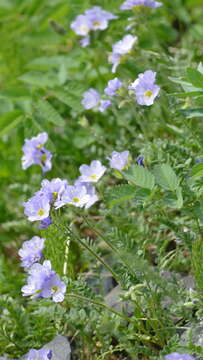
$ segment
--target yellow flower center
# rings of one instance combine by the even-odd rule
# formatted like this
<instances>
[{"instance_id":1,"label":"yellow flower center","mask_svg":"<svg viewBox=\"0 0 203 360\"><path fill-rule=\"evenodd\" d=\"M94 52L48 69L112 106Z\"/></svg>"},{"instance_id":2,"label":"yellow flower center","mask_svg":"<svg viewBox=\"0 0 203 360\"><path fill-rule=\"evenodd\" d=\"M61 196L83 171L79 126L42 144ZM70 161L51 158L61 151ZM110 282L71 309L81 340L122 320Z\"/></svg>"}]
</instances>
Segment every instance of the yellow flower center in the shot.
<instances>
[{"instance_id":1,"label":"yellow flower center","mask_svg":"<svg viewBox=\"0 0 203 360\"><path fill-rule=\"evenodd\" d=\"M58 192L54 192L52 193L54 200L56 200L58 196Z\"/></svg>"},{"instance_id":2,"label":"yellow flower center","mask_svg":"<svg viewBox=\"0 0 203 360\"><path fill-rule=\"evenodd\" d=\"M37 213L39 216L43 216L45 212L43 209L39 209L37 212Z\"/></svg>"},{"instance_id":3,"label":"yellow flower center","mask_svg":"<svg viewBox=\"0 0 203 360\"><path fill-rule=\"evenodd\" d=\"M41 157L41 161L44 162L47 160L47 157L44 153Z\"/></svg>"},{"instance_id":4,"label":"yellow flower center","mask_svg":"<svg viewBox=\"0 0 203 360\"><path fill-rule=\"evenodd\" d=\"M71 200L76 203L77 203L81 200L80 199L76 197Z\"/></svg>"},{"instance_id":5,"label":"yellow flower center","mask_svg":"<svg viewBox=\"0 0 203 360\"><path fill-rule=\"evenodd\" d=\"M133 7L133 10L136 14L136 12L140 12L141 10L145 8L145 6L143 5L136 5Z\"/></svg>"},{"instance_id":6,"label":"yellow flower center","mask_svg":"<svg viewBox=\"0 0 203 360\"><path fill-rule=\"evenodd\" d=\"M55 285L53 287L52 285L52 290L53 292L57 292L59 289L59 287Z\"/></svg>"},{"instance_id":7,"label":"yellow flower center","mask_svg":"<svg viewBox=\"0 0 203 360\"><path fill-rule=\"evenodd\" d=\"M144 94L145 97L151 97L153 94L154 93L150 90L147 90Z\"/></svg>"},{"instance_id":8,"label":"yellow flower center","mask_svg":"<svg viewBox=\"0 0 203 360\"><path fill-rule=\"evenodd\" d=\"M93 174L89 177L92 179L96 180L97 179L97 175L95 174Z\"/></svg>"},{"instance_id":9,"label":"yellow flower center","mask_svg":"<svg viewBox=\"0 0 203 360\"><path fill-rule=\"evenodd\" d=\"M37 150L38 149L40 149L44 146L41 144L40 144L36 145Z\"/></svg>"},{"instance_id":10,"label":"yellow flower center","mask_svg":"<svg viewBox=\"0 0 203 360\"><path fill-rule=\"evenodd\" d=\"M93 26L100 26L101 22L97 21L94 21L93 24Z\"/></svg>"}]
</instances>

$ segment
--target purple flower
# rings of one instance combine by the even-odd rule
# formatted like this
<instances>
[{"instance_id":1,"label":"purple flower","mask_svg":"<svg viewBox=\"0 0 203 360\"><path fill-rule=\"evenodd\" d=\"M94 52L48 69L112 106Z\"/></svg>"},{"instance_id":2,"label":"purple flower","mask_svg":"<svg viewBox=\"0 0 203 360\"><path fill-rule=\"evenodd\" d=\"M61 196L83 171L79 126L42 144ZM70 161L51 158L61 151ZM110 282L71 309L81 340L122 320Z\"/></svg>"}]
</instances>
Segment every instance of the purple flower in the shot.
<instances>
[{"instance_id":1,"label":"purple flower","mask_svg":"<svg viewBox=\"0 0 203 360\"><path fill-rule=\"evenodd\" d=\"M24 214L27 216L29 221L34 221L46 219L49 215L50 208L49 199L45 195L38 193L37 194L30 198L27 202L23 203L24 207Z\"/></svg>"},{"instance_id":2,"label":"purple flower","mask_svg":"<svg viewBox=\"0 0 203 360\"><path fill-rule=\"evenodd\" d=\"M168 360L195 360L194 357L187 354L180 354L175 352L173 353L172 353L168 355L165 356L165 359Z\"/></svg>"},{"instance_id":3,"label":"purple flower","mask_svg":"<svg viewBox=\"0 0 203 360\"><path fill-rule=\"evenodd\" d=\"M83 94L83 98L82 102L81 102L85 109L90 109L94 108L100 111L100 112L104 112L111 104L111 101L109 100L101 100L100 95L95 89L90 88L90 89Z\"/></svg>"},{"instance_id":4,"label":"purple flower","mask_svg":"<svg viewBox=\"0 0 203 360\"><path fill-rule=\"evenodd\" d=\"M30 139L25 139L25 145L23 146L27 147L26 146L30 147L31 146L35 148L39 148L38 149L42 148L45 143L47 142L48 138L48 136L46 132L42 132L44 133L40 133L36 136Z\"/></svg>"},{"instance_id":5,"label":"purple flower","mask_svg":"<svg viewBox=\"0 0 203 360\"><path fill-rule=\"evenodd\" d=\"M55 202L55 208L57 209L65 205L73 205L77 207L81 207L86 206L86 205L90 199L90 195L88 195L87 190L85 186L76 186L68 185L60 200Z\"/></svg>"},{"instance_id":6,"label":"purple flower","mask_svg":"<svg viewBox=\"0 0 203 360\"><path fill-rule=\"evenodd\" d=\"M42 168L43 172L46 172L50 170L52 166L51 161L52 155L49 151L44 148L44 145L48 139L48 137L47 133L41 133L37 136L30 139L25 139L25 143L22 149L24 153L23 157L22 158L22 166L24 170L31 166L31 165L36 164L40 165Z\"/></svg>"},{"instance_id":7,"label":"purple flower","mask_svg":"<svg viewBox=\"0 0 203 360\"><path fill-rule=\"evenodd\" d=\"M203 158L196 158L195 161L195 163L203 163Z\"/></svg>"},{"instance_id":8,"label":"purple flower","mask_svg":"<svg viewBox=\"0 0 203 360\"><path fill-rule=\"evenodd\" d=\"M83 94L83 96L82 105L83 105L85 109L91 109L97 106L100 102L100 96L98 92L95 89L91 88Z\"/></svg>"},{"instance_id":9,"label":"purple flower","mask_svg":"<svg viewBox=\"0 0 203 360\"><path fill-rule=\"evenodd\" d=\"M129 87L130 90L134 90L135 92L136 99L139 105L149 106L153 104L155 99L158 95L160 90L160 87L155 84L156 72L150 71L152 70L148 70L143 73L138 75L138 77Z\"/></svg>"},{"instance_id":10,"label":"purple flower","mask_svg":"<svg viewBox=\"0 0 203 360\"><path fill-rule=\"evenodd\" d=\"M82 46L84 48L88 46L89 46L90 42L90 37L88 36L85 37L80 40L81 47Z\"/></svg>"},{"instance_id":11,"label":"purple flower","mask_svg":"<svg viewBox=\"0 0 203 360\"><path fill-rule=\"evenodd\" d=\"M87 17L91 25L90 26L91 30L102 30L106 29L108 25L108 21L112 19L114 19L118 18L111 13L104 10L99 6L96 6L86 11L85 14Z\"/></svg>"},{"instance_id":12,"label":"purple flower","mask_svg":"<svg viewBox=\"0 0 203 360\"><path fill-rule=\"evenodd\" d=\"M34 236L31 240L27 241L24 242L21 248L18 253L20 257L22 262L22 266L25 268L29 268L31 266L35 263L40 261L42 258L42 251L44 247L44 239L37 236Z\"/></svg>"},{"instance_id":13,"label":"purple flower","mask_svg":"<svg viewBox=\"0 0 203 360\"><path fill-rule=\"evenodd\" d=\"M101 100L100 103L99 110L102 114L108 107L110 107L112 103L111 102L110 100Z\"/></svg>"},{"instance_id":14,"label":"purple flower","mask_svg":"<svg viewBox=\"0 0 203 360\"><path fill-rule=\"evenodd\" d=\"M39 350L33 349L30 350L26 358L26 360L50 360L52 358L53 354L52 355L52 350L44 348L43 348Z\"/></svg>"},{"instance_id":15,"label":"purple flower","mask_svg":"<svg viewBox=\"0 0 203 360\"><path fill-rule=\"evenodd\" d=\"M71 24L70 26L73 31L78 35L83 36L87 36L90 30L91 23L87 16L83 15L78 15L75 19Z\"/></svg>"},{"instance_id":16,"label":"purple flower","mask_svg":"<svg viewBox=\"0 0 203 360\"><path fill-rule=\"evenodd\" d=\"M82 47L85 47L89 45L90 41L89 35L88 37L87 35L89 34L90 30L96 31L97 30L102 30L106 29L108 25L108 21L112 19L118 18L111 13L104 10L99 6L97 6L85 11L85 14L79 15L78 15L71 24L71 29L78 35L86 37L80 41Z\"/></svg>"},{"instance_id":17,"label":"purple flower","mask_svg":"<svg viewBox=\"0 0 203 360\"><path fill-rule=\"evenodd\" d=\"M31 296L31 299L42 298L52 298L54 302L62 302L64 299L64 295L66 291L66 287L65 283L61 281L59 277L55 272L55 271L51 269L51 262L47 260L42 263L44 264L35 263L28 271L29 275L27 281L27 285L23 286L22 289L23 296Z\"/></svg>"},{"instance_id":18,"label":"purple flower","mask_svg":"<svg viewBox=\"0 0 203 360\"><path fill-rule=\"evenodd\" d=\"M68 184L67 180L62 180L59 178L55 178L50 181L46 179L43 180L41 184L41 188L39 192L39 194L45 195L49 200L50 201L54 201L59 200L65 189Z\"/></svg>"},{"instance_id":19,"label":"purple flower","mask_svg":"<svg viewBox=\"0 0 203 360\"><path fill-rule=\"evenodd\" d=\"M52 155L49 151L45 149L41 149L41 151L38 155L37 157L38 161L39 162L35 162L37 163L42 167L43 173L45 173L50 170L51 170L52 166L51 159L52 159Z\"/></svg>"},{"instance_id":20,"label":"purple flower","mask_svg":"<svg viewBox=\"0 0 203 360\"><path fill-rule=\"evenodd\" d=\"M50 216L42 220L41 221L39 227L39 229L45 229L49 227L52 223L52 220Z\"/></svg>"},{"instance_id":21,"label":"purple flower","mask_svg":"<svg viewBox=\"0 0 203 360\"><path fill-rule=\"evenodd\" d=\"M123 85L122 81L120 81L117 77L111 80L109 80L108 85L104 90L104 93L109 96L114 96L118 95L117 92Z\"/></svg>"},{"instance_id":22,"label":"purple flower","mask_svg":"<svg viewBox=\"0 0 203 360\"><path fill-rule=\"evenodd\" d=\"M157 8L163 5L161 2L159 2L152 0L127 0L121 5L120 9L122 10L126 10L131 9L138 6L139 7L145 6L143 7Z\"/></svg>"},{"instance_id":23,"label":"purple flower","mask_svg":"<svg viewBox=\"0 0 203 360\"><path fill-rule=\"evenodd\" d=\"M83 182L80 181L80 178L79 178L75 181L74 185L77 186L84 186L86 189L88 196L89 194L89 199L85 206L85 210L86 209L90 208L93 204L99 200L98 196L97 196L95 188L91 183Z\"/></svg>"},{"instance_id":24,"label":"purple flower","mask_svg":"<svg viewBox=\"0 0 203 360\"><path fill-rule=\"evenodd\" d=\"M113 151L111 157L112 158L108 158L110 162L110 167L114 169L116 169L120 171L124 170L128 164L129 156L129 151L125 150L127 151L119 152Z\"/></svg>"},{"instance_id":25,"label":"purple flower","mask_svg":"<svg viewBox=\"0 0 203 360\"><path fill-rule=\"evenodd\" d=\"M80 178L78 179L82 182L96 182L102 177L106 170L106 167L102 165L100 161L99 160L95 160L91 162L90 166L86 165L81 165L79 169L81 174Z\"/></svg>"},{"instance_id":26,"label":"purple flower","mask_svg":"<svg viewBox=\"0 0 203 360\"><path fill-rule=\"evenodd\" d=\"M122 58L132 50L134 44L137 40L138 39L137 36L133 36L130 34L128 34L124 36L122 40L119 41L113 45L112 52L109 58L109 62L113 64L112 70L113 74L115 72L117 67L120 63Z\"/></svg>"},{"instance_id":27,"label":"purple flower","mask_svg":"<svg viewBox=\"0 0 203 360\"><path fill-rule=\"evenodd\" d=\"M144 156L143 155L139 155L136 159L137 165L145 167L144 162Z\"/></svg>"}]
</instances>

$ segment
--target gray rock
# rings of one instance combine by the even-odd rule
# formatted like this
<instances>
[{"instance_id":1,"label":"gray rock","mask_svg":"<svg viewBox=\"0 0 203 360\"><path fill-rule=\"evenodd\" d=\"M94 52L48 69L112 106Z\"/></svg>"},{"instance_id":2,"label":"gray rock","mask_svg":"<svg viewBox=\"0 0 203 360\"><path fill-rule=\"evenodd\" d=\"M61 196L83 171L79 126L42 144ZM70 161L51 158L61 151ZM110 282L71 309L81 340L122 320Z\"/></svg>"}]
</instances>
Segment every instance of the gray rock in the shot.
<instances>
[{"instance_id":1,"label":"gray rock","mask_svg":"<svg viewBox=\"0 0 203 360\"><path fill-rule=\"evenodd\" d=\"M70 360L71 358L71 350L70 345L68 340L65 336L59 335L58 335L50 342L44 346L44 348L48 348L52 350L53 354L53 356L51 360Z\"/></svg>"},{"instance_id":2,"label":"gray rock","mask_svg":"<svg viewBox=\"0 0 203 360\"><path fill-rule=\"evenodd\" d=\"M52 359L50 360L70 360L71 358L71 350L70 345L68 340L65 336L59 335L58 335L50 342L43 346L43 348L46 348L52 350L53 354ZM22 358L21 356L21 360L25 360L27 356L28 355L24 355ZM4 358L0 358L0 360L7 360Z\"/></svg>"},{"instance_id":3,"label":"gray rock","mask_svg":"<svg viewBox=\"0 0 203 360\"><path fill-rule=\"evenodd\" d=\"M182 287L189 290L190 288L195 289L195 281L192 275L188 275L184 276L181 274L175 272L164 270L159 274L164 278L164 279L168 281L178 283L176 284L181 284Z\"/></svg>"},{"instance_id":4,"label":"gray rock","mask_svg":"<svg viewBox=\"0 0 203 360\"><path fill-rule=\"evenodd\" d=\"M110 291L105 297L105 302L109 307L114 309L114 310L122 312L122 309L130 315L132 314L133 310L133 306L130 302L124 301L121 298L121 297L124 292L121 288L120 285L118 285Z\"/></svg>"},{"instance_id":5,"label":"gray rock","mask_svg":"<svg viewBox=\"0 0 203 360\"><path fill-rule=\"evenodd\" d=\"M191 342L197 346L199 346L203 348L203 322L198 323L200 324L188 324L188 329L185 331L183 333L180 338L180 345L184 346L188 344L188 342ZM203 357L197 356L194 358L198 360L203 360Z\"/></svg>"},{"instance_id":6,"label":"gray rock","mask_svg":"<svg viewBox=\"0 0 203 360\"><path fill-rule=\"evenodd\" d=\"M98 278L98 274L95 274L92 272L91 271L85 274L85 280L88 285L96 294L100 294L104 296L115 287L115 283L113 278L111 274L107 271L105 269L101 268L101 272L99 277Z\"/></svg>"}]
</instances>

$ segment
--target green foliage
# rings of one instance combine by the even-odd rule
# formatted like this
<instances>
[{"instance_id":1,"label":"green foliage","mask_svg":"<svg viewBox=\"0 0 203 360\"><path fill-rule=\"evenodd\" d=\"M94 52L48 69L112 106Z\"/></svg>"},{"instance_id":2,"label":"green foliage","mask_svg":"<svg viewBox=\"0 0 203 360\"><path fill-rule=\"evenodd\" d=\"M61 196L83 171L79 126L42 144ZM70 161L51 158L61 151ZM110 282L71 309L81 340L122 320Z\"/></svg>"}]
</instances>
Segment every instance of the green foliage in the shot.
<instances>
[{"instance_id":1,"label":"green foliage","mask_svg":"<svg viewBox=\"0 0 203 360\"><path fill-rule=\"evenodd\" d=\"M150 171L145 168L137 165L133 165L131 168L126 171L123 172L124 176L126 179L127 180L135 185L148 189L152 190L155 184L155 182L153 174L149 172Z\"/></svg>"},{"instance_id":2,"label":"green foliage","mask_svg":"<svg viewBox=\"0 0 203 360\"><path fill-rule=\"evenodd\" d=\"M1 39L0 60L0 166L1 189L0 210L1 220L0 235L1 239L0 270L0 356L18 358L32 348L40 348L58 333L68 336L71 341L73 360L129 360L133 359L148 360L162 359L170 352L182 351L201 356L203 350L189 339L184 348L180 343L179 334L190 324L198 325L203 313L202 290L203 259L202 240L203 212L203 167L201 163L196 164L196 159L202 157L203 71L201 52L203 33L202 19L203 13L201 0L163 0L164 5L158 9L147 9L142 13L120 11L119 7L124 0L94 0L0 0ZM99 201L88 210L65 207L56 213L52 208L53 225L44 230L39 230L38 225L29 223L23 213L22 203L38 191L43 177L37 164L24 172L21 167L22 148L25 138L30 138L45 130L50 137L46 147L53 153L53 169L45 175L47 179L58 178L67 179L71 185L79 175L79 166L97 159L102 161L108 169L96 187ZM122 38L127 25L132 25L128 32L138 36L138 42L132 52L120 64L115 75L123 81L126 88L141 73L149 69L157 72L157 83L161 88L160 95L150 107L139 106L126 90L121 91L118 96L112 97L112 107L102 114L95 110L85 111L81 103L83 93L90 88L98 90L103 98L107 82L114 77L108 59L113 44ZM67 284L67 293L63 304L56 304L46 299L31 300L21 296L21 287L25 284L27 276L20 266L18 251L24 241L41 234L45 239L44 257L51 260L53 268ZM70 30L70 23L76 16L92 6L101 6L117 15L118 19L111 21L108 29L91 33L91 44L87 49L79 46L79 37ZM107 159L113 150L120 151L129 150L131 155L131 166L118 177L109 169ZM119 290L116 313L107 307L106 278ZM185 276L192 273L198 288L190 290L184 285ZM135 165L135 160L139 154L145 157L145 167Z\"/></svg>"},{"instance_id":3,"label":"green foliage","mask_svg":"<svg viewBox=\"0 0 203 360\"><path fill-rule=\"evenodd\" d=\"M197 178L201 177L203 174L203 164L199 163L201 164L197 164L192 168L191 173L192 178L196 179Z\"/></svg>"},{"instance_id":4,"label":"green foliage","mask_svg":"<svg viewBox=\"0 0 203 360\"><path fill-rule=\"evenodd\" d=\"M154 176L155 174L156 183L160 185L163 189L171 191L176 191L179 185L179 181L175 173L169 164L163 164L161 165L157 165L153 170Z\"/></svg>"},{"instance_id":5,"label":"green foliage","mask_svg":"<svg viewBox=\"0 0 203 360\"><path fill-rule=\"evenodd\" d=\"M121 202L135 198L136 194L136 189L132 186L125 184L121 184L123 185L118 185L109 190L108 191L105 195L107 201L110 208L117 204L121 203Z\"/></svg>"},{"instance_id":6,"label":"green foliage","mask_svg":"<svg viewBox=\"0 0 203 360\"><path fill-rule=\"evenodd\" d=\"M41 117L47 119L47 121L49 121L53 124L57 126L64 126L65 124L65 123L61 116L47 100L39 100L36 106L36 108L38 112Z\"/></svg>"},{"instance_id":7,"label":"green foliage","mask_svg":"<svg viewBox=\"0 0 203 360\"><path fill-rule=\"evenodd\" d=\"M202 298L203 286L203 276L202 278L203 270L203 248L202 241L200 238L193 243L192 250L192 268L195 279L199 290Z\"/></svg>"},{"instance_id":8,"label":"green foliage","mask_svg":"<svg viewBox=\"0 0 203 360\"><path fill-rule=\"evenodd\" d=\"M187 71L187 80L194 86L198 88L203 88L203 74L199 71L195 69L191 68L188 68Z\"/></svg>"}]
</instances>

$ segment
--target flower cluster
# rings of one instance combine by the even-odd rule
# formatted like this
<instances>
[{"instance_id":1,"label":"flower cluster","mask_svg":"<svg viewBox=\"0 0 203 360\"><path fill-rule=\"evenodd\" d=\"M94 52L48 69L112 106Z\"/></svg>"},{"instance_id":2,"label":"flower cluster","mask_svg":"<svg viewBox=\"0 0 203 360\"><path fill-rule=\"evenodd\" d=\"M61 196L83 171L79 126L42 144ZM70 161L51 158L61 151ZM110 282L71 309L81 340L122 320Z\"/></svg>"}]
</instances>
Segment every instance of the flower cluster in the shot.
<instances>
[{"instance_id":1,"label":"flower cluster","mask_svg":"<svg viewBox=\"0 0 203 360\"><path fill-rule=\"evenodd\" d=\"M128 55L131 51L135 43L138 39L137 36L134 36L130 34L127 34L119 41L114 44L112 48L112 52L109 57L109 63L113 64L112 71L114 73L115 73L117 68L120 63L124 61L126 55Z\"/></svg>"},{"instance_id":2,"label":"flower cluster","mask_svg":"<svg viewBox=\"0 0 203 360\"><path fill-rule=\"evenodd\" d=\"M44 348L43 348L39 350L33 349L30 350L26 358L26 360L51 360L53 355L52 352L52 350Z\"/></svg>"},{"instance_id":3,"label":"flower cluster","mask_svg":"<svg viewBox=\"0 0 203 360\"><path fill-rule=\"evenodd\" d=\"M24 242L21 249L19 251L19 255L22 262L22 266L26 269L28 274L27 285L23 286L22 290L23 296L31 296L32 299L41 298L52 298L54 302L59 302L63 301L66 288L65 284L61 281L58 275L51 269L51 265L50 261L45 260L42 265L40 262L43 257L42 251L44 248L44 239L37 236L34 236L31 240ZM33 355L36 350L33 350Z\"/></svg>"},{"instance_id":4,"label":"flower cluster","mask_svg":"<svg viewBox=\"0 0 203 360\"><path fill-rule=\"evenodd\" d=\"M66 291L66 286L64 282L60 280L59 276L55 272L51 267L51 262L48 260L44 260L43 264L37 263L33 264L28 270L28 274L27 283L22 289L23 296L31 296L31 299L44 298L52 298L54 302L62 302L64 299L64 295Z\"/></svg>"},{"instance_id":5,"label":"flower cluster","mask_svg":"<svg viewBox=\"0 0 203 360\"><path fill-rule=\"evenodd\" d=\"M146 106L151 106L154 102L154 100L159 96L160 87L155 84L156 77L156 73L151 70L148 70L143 73L139 74L138 77L128 88L135 96L136 100L139 105ZM111 100L101 100L99 93L94 89L90 89L83 94L82 106L83 105L85 109L96 109L102 112L112 105ZM123 82L116 77L108 82L108 86L103 90L106 95L111 97L119 95L119 90L124 86Z\"/></svg>"},{"instance_id":6,"label":"flower cluster","mask_svg":"<svg viewBox=\"0 0 203 360\"><path fill-rule=\"evenodd\" d=\"M24 170L34 164L37 164L41 166L44 173L50 170L52 167L51 161L52 155L44 146L48 139L48 135L44 132L37 135L37 136L30 139L25 139L25 143L22 149L24 153L24 154L22 158L22 167Z\"/></svg>"},{"instance_id":7,"label":"flower cluster","mask_svg":"<svg viewBox=\"0 0 203 360\"><path fill-rule=\"evenodd\" d=\"M52 207L56 209L66 205L73 205L77 207L84 207L87 209L95 203L98 199L95 188L92 184L97 182L102 176L105 173L106 169L99 160L95 160L91 162L90 166L86 165L82 165L79 170L80 170L80 177L75 181L74 185L69 185L67 180L62 180L58 178L54 179L50 181L46 179L42 181L41 185L41 189L32 196L28 201L24 203L24 212L27 217L29 221L40 221L40 228L46 228L51 224L50 211Z\"/></svg>"},{"instance_id":8,"label":"flower cluster","mask_svg":"<svg viewBox=\"0 0 203 360\"><path fill-rule=\"evenodd\" d=\"M123 10L127 10L138 7L142 7L157 8L163 5L162 4L162 3L157 1L151 0L127 0L121 5L120 9Z\"/></svg>"},{"instance_id":9,"label":"flower cluster","mask_svg":"<svg viewBox=\"0 0 203 360\"><path fill-rule=\"evenodd\" d=\"M158 95L160 90L159 86L155 84L156 74L157 73L150 70L148 70L143 73L138 75L138 78L129 86L129 90L132 90L134 93L138 104L140 105L149 106L153 104L155 99Z\"/></svg>"},{"instance_id":10,"label":"flower cluster","mask_svg":"<svg viewBox=\"0 0 203 360\"><path fill-rule=\"evenodd\" d=\"M98 110L98 111L103 113L106 109L110 107L112 104L111 100L108 99L102 100L97 90L91 88L83 94L82 104L85 109L90 110L88 109L93 109ZM108 97L118 96L119 89L123 87L123 82L121 81L116 77L108 82L107 86L104 90L105 95L110 96Z\"/></svg>"},{"instance_id":11,"label":"flower cluster","mask_svg":"<svg viewBox=\"0 0 203 360\"><path fill-rule=\"evenodd\" d=\"M71 24L71 29L78 35L84 37L81 41L82 48L83 47L85 47L89 45L90 41L89 35L90 31L103 30L105 30L108 26L108 24L109 20L116 19L117 17L111 13L104 10L99 6L94 6L94 7L88 10L86 10L84 14L80 15L79 14Z\"/></svg>"}]
</instances>

